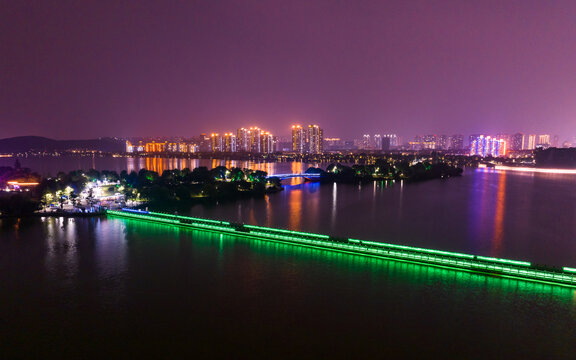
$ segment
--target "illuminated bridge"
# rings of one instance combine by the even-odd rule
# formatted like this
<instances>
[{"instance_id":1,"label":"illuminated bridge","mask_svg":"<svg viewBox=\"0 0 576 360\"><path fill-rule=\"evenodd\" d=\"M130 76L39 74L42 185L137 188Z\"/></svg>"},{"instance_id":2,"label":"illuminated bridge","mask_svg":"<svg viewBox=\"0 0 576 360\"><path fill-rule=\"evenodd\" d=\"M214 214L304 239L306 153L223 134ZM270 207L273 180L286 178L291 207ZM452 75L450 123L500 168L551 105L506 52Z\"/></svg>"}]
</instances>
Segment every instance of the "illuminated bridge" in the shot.
<instances>
[{"instance_id":1,"label":"illuminated bridge","mask_svg":"<svg viewBox=\"0 0 576 360\"><path fill-rule=\"evenodd\" d=\"M321 174L313 173L290 173L286 174L274 174L267 176L267 178L276 177L281 179L282 180L290 178L298 178L315 179L319 179L321 176Z\"/></svg>"},{"instance_id":2,"label":"illuminated bridge","mask_svg":"<svg viewBox=\"0 0 576 360\"><path fill-rule=\"evenodd\" d=\"M369 257L380 258L459 270L509 278L515 278L576 288L576 268L562 267L553 267L527 262L421 248L347 238L342 238L325 235L272 228L214 220L189 217L130 209L123 209L119 211L108 210L107 214L111 216L117 216L194 229L227 234L253 239L287 244Z\"/></svg>"}]
</instances>

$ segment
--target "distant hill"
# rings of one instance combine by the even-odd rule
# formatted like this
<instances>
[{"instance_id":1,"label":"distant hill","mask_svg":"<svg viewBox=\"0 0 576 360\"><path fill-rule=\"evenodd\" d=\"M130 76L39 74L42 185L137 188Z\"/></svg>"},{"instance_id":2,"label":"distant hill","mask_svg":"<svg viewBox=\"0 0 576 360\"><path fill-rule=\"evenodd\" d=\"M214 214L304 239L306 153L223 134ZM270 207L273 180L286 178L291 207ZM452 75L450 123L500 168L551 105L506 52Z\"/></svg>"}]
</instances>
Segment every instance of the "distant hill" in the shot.
<instances>
[{"instance_id":1,"label":"distant hill","mask_svg":"<svg viewBox=\"0 0 576 360\"><path fill-rule=\"evenodd\" d=\"M101 151L108 152L123 152L125 149L125 142L121 140L109 138L82 140L57 140L36 136L23 136L3 139L0 139L0 153L12 153L32 151L44 151L48 152L72 150L76 149Z\"/></svg>"}]
</instances>

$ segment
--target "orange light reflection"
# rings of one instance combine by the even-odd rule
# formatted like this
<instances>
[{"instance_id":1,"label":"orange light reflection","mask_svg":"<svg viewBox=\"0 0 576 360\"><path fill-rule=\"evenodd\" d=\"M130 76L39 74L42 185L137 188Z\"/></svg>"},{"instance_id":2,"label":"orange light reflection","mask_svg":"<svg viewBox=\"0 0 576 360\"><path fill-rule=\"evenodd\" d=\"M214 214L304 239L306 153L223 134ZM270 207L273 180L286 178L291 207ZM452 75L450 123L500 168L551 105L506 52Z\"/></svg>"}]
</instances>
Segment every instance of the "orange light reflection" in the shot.
<instances>
[{"instance_id":1,"label":"orange light reflection","mask_svg":"<svg viewBox=\"0 0 576 360\"><path fill-rule=\"evenodd\" d=\"M494 219L494 233L491 252L491 256L498 257L501 252L502 242L504 235L504 219L506 196L506 173L499 173L498 186L496 202L496 209Z\"/></svg>"}]
</instances>

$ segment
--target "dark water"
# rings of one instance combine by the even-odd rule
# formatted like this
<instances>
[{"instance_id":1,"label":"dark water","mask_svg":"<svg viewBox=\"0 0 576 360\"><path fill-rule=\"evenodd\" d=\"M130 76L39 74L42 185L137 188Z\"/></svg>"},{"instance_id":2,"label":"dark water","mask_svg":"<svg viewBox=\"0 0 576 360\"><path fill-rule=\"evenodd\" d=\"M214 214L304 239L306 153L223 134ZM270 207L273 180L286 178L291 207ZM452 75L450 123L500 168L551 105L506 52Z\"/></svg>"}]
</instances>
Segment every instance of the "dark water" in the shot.
<instances>
[{"instance_id":1,"label":"dark water","mask_svg":"<svg viewBox=\"0 0 576 360\"><path fill-rule=\"evenodd\" d=\"M76 358L167 358L181 356L244 358L376 358L395 357L440 358L573 358L576 353L576 291L571 289L390 261L326 252L121 219L56 219L2 220L0 224L0 344L7 357L18 355L31 358L61 357ZM469 171L463 178L407 185L378 183L359 186L304 184L288 186L284 192L254 199L208 207L192 207L192 215L446 249L576 267L576 176Z\"/></svg>"},{"instance_id":2,"label":"dark water","mask_svg":"<svg viewBox=\"0 0 576 360\"><path fill-rule=\"evenodd\" d=\"M203 166L210 168L219 166L247 168L261 170L270 173L284 173L289 172L295 168L306 170L310 166L318 166L322 164L308 164L289 162L277 163L253 161L214 159L207 158L199 159L193 159L162 157L131 157L67 156L56 157L50 156L43 157L37 156L27 157L0 157L0 166L14 166L17 158L22 167L27 167L44 176L54 176L60 171L87 170L91 169L115 171L119 173L123 170L130 172L146 169L161 173L165 170L192 168Z\"/></svg>"}]
</instances>

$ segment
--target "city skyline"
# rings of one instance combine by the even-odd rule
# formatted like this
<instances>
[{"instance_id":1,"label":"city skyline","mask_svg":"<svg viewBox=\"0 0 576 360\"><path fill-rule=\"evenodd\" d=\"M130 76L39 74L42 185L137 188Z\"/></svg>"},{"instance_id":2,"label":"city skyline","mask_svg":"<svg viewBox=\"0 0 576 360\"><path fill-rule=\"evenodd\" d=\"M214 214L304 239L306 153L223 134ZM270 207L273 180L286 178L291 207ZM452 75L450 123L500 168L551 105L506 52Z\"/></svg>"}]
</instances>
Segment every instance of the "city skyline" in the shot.
<instances>
[{"instance_id":1,"label":"city skyline","mask_svg":"<svg viewBox=\"0 0 576 360\"><path fill-rule=\"evenodd\" d=\"M519 132L564 134L568 138L576 135L576 107L572 99L576 89L576 41L572 35L576 30L576 3L568 1L430 2L373 1L336 3L299 1L183 3L169 8L150 0L136 3L104 1L67 4L16 2L6 3L0 15L0 63L5 70L0 107L2 137L41 135L57 139L88 138L107 136L169 136L183 133L196 134L208 124L220 133L236 122L251 123L283 136L284 123L321 123L327 135L391 132L407 137L417 133L510 133Z\"/></svg>"}]
</instances>

